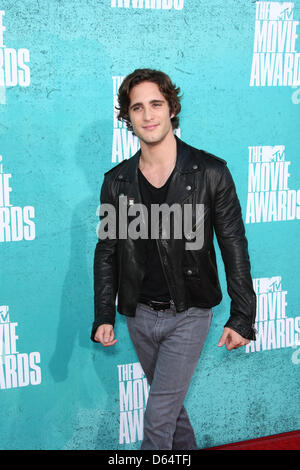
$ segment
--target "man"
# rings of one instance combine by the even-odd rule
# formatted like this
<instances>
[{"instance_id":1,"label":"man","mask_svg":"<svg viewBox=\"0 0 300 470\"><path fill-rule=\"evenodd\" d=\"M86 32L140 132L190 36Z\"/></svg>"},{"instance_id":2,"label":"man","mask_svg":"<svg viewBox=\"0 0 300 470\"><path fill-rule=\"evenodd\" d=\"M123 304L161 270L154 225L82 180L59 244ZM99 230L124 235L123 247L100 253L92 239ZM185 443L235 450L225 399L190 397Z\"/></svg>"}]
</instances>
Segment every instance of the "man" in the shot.
<instances>
[{"instance_id":1,"label":"man","mask_svg":"<svg viewBox=\"0 0 300 470\"><path fill-rule=\"evenodd\" d=\"M127 196L127 208L143 203L152 225L159 228L159 235L155 238L141 238L119 236L124 227L117 227L117 234L108 238L100 237L96 246L94 264L95 314L91 338L106 347L114 345L115 301L118 293L118 312L126 316L130 336L150 386L150 390L144 417L144 437L140 449L197 449L195 436L183 402L211 324L212 307L220 303L222 296L218 277L213 237L215 231L225 266L228 292L231 298L231 312L217 346L225 345L229 351L244 345L255 338L256 297L252 285L247 244L240 206L231 175L224 160L206 152L189 146L173 134L179 123L178 115L181 109L178 89L164 73L149 69L138 69L125 78L119 89L119 116L140 140L140 150L133 156L106 172L101 191L101 205L108 203L119 212L122 197ZM192 208L192 232L177 238L173 235L162 237L162 220L153 220L151 205L164 203L169 207L177 203L182 210L189 204ZM187 242L197 230L202 230L203 240L196 249L187 249ZM203 207L202 216L197 218L196 207Z\"/></svg>"}]
</instances>

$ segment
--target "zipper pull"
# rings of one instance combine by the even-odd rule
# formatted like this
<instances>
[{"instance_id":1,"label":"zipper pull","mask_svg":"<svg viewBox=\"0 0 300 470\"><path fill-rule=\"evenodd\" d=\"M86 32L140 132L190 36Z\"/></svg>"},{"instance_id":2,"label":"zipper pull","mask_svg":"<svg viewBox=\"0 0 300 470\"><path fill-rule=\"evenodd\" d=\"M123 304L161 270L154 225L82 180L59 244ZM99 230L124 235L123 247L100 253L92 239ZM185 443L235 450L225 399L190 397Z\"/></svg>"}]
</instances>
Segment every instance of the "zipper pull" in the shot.
<instances>
[{"instance_id":1,"label":"zipper pull","mask_svg":"<svg viewBox=\"0 0 300 470\"><path fill-rule=\"evenodd\" d=\"M173 307L173 316L177 316L176 315L175 303L174 302L171 298L170 303L172 309Z\"/></svg>"}]
</instances>

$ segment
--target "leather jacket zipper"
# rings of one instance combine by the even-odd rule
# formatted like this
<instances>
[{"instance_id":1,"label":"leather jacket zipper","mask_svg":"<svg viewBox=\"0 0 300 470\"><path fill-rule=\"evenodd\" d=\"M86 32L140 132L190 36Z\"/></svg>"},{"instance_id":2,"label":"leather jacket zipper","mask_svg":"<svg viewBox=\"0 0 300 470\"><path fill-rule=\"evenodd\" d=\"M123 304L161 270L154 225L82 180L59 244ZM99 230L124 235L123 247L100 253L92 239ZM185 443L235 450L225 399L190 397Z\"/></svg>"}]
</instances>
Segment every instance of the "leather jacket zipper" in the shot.
<instances>
[{"instance_id":1,"label":"leather jacket zipper","mask_svg":"<svg viewBox=\"0 0 300 470\"><path fill-rule=\"evenodd\" d=\"M159 247L158 239L156 239L156 242L159 255L161 263L161 264L166 281L169 289L170 294L174 297L172 294L172 288L171 290L170 286L166 273L162 259ZM175 307L175 303L173 299L170 299L170 304L174 307ZM176 307L175 310L173 314L176 315Z\"/></svg>"}]
</instances>

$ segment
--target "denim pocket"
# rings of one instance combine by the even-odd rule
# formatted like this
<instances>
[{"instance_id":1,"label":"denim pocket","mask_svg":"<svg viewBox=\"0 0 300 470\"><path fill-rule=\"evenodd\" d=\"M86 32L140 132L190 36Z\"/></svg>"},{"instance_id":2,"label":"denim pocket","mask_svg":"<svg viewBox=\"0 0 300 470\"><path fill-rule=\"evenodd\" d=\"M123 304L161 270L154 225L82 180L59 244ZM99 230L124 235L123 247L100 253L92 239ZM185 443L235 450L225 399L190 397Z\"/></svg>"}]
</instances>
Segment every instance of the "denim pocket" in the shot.
<instances>
[{"instance_id":1,"label":"denim pocket","mask_svg":"<svg viewBox=\"0 0 300 470\"><path fill-rule=\"evenodd\" d=\"M190 307L187 311L187 316L192 317L206 317L210 315L211 314L212 316L212 309L210 308L192 307Z\"/></svg>"}]
</instances>

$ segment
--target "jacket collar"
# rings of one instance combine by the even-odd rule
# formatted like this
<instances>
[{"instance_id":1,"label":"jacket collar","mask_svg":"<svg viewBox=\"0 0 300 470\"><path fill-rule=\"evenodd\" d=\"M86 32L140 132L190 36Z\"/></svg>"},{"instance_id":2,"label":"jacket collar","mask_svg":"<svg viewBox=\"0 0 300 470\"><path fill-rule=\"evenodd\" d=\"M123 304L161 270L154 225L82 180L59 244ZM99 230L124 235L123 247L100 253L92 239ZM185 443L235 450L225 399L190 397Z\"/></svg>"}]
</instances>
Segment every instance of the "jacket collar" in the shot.
<instances>
[{"instance_id":1,"label":"jacket collar","mask_svg":"<svg viewBox=\"0 0 300 470\"><path fill-rule=\"evenodd\" d=\"M201 170L201 161L199 158L197 151L176 136L175 136L177 144L177 156L175 168L170 182L165 202L166 204L171 205L177 203L181 204L185 201L189 200L190 197L197 188L195 174ZM128 159L126 164L120 166L120 171L116 177L118 180L129 184L126 191L127 195L132 197L137 202L142 202L139 186L138 175L138 167L141 150L139 150L135 155Z\"/></svg>"},{"instance_id":2,"label":"jacket collar","mask_svg":"<svg viewBox=\"0 0 300 470\"><path fill-rule=\"evenodd\" d=\"M199 160L196 156L196 152L192 152L193 148L188 145L175 135L177 146L177 156L175 168L174 173L179 173L183 174L188 173L194 173L200 169ZM132 157L127 160L127 165L122 166L119 176L119 180L120 179L130 182L137 181L138 176L138 170L139 160L141 153L141 148Z\"/></svg>"}]
</instances>

